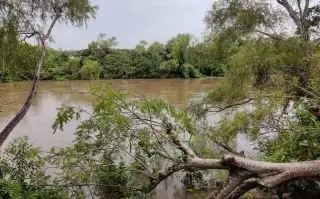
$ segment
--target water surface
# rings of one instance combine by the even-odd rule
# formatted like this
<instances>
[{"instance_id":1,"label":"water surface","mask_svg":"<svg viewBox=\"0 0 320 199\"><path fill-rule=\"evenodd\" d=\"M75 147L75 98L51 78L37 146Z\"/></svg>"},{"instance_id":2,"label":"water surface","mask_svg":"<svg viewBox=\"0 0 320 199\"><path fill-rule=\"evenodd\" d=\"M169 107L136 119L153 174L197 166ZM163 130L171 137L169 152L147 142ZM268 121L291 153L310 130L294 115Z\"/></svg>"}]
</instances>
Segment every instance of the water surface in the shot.
<instances>
[{"instance_id":1,"label":"water surface","mask_svg":"<svg viewBox=\"0 0 320 199\"><path fill-rule=\"evenodd\" d=\"M217 78L203 78L199 79L163 79L143 80L139 79L131 80L114 80L92 81L47 81L41 82L37 95L31 107L26 115L10 135L3 147L4 147L14 138L23 135L27 135L32 143L36 146L42 147L44 151L48 150L53 146L57 146L62 147L70 145L74 137L73 134L78 122L74 121L66 125L63 132L57 131L54 135L51 126L56 116L57 108L64 104L69 104L75 106L80 106L90 111L93 100L91 93L91 88L96 86L107 87L116 91L122 90L129 92L131 98L136 98L144 96L149 99L161 99L174 106L181 107L191 99L200 99L206 91L217 86L221 79ZM32 82L24 82L15 84L0 84L0 105L8 104L0 108L0 129L3 129L13 116L19 111L26 99L32 86ZM177 175L170 177L159 185L156 190L157 199L166 199L185 198L185 189ZM237 146L238 150L243 150L248 154L252 153L252 148L244 136L240 135L237 139ZM218 114L209 118L213 122L219 120L222 115ZM187 198L195 198L193 195Z\"/></svg>"},{"instance_id":2,"label":"water surface","mask_svg":"<svg viewBox=\"0 0 320 199\"><path fill-rule=\"evenodd\" d=\"M177 79L127 80L82 81L45 81L41 82L37 95L32 105L27 114L10 135L6 141L5 146L14 138L23 135L28 135L31 142L45 150L49 149L53 145L62 147L69 145L73 138L73 132L77 124L76 122L72 122L65 127L63 132L57 132L53 136L51 126L56 116L57 108L64 103L82 107L90 110L93 99L91 95L91 88L97 86L107 87L116 90L124 90L130 92L132 98L140 97L144 94L148 99L154 98L161 99L172 105L179 107L183 106L190 98L200 98L206 90L212 88L218 84L219 78L202 78L200 79ZM31 82L24 82L15 84L0 84L0 105L10 103L0 108L0 129L3 129L5 126L19 110L25 101L31 88Z\"/></svg>"}]
</instances>

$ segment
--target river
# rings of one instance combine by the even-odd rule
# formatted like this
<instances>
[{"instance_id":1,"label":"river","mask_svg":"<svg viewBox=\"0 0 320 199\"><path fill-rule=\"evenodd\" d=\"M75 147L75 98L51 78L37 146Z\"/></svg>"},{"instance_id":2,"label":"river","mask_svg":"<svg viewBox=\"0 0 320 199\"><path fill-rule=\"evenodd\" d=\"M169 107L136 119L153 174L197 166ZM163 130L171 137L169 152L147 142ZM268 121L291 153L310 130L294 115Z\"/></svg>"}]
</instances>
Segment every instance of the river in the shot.
<instances>
[{"instance_id":1,"label":"river","mask_svg":"<svg viewBox=\"0 0 320 199\"><path fill-rule=\"evenodd\" d=\"M63 132L57 132L53 135L51 126L56 116L57 108L64 104L68 104L81 107L90 110L92 105L93 99L90 93L90 89L96 86L107 87L116 90L124 90L130 92L130 96L134 98L143 94L150 99L154 98L161 99L174 106L181 107L188 102L189 99L194 98L200 99L206 91L218 85L220 78L201 78L199 79L156 79L148 80L144 79L124 80L74 81L45 81L41 82L37 95L31 107L26 115L10 135L2 147L5 147L13 138L24 135L27 135L32 143L36 146L42 147L43 150L48 150L53 146L57 146L62 147L70 145L74 137L73 133L78 123L74 121L66 125ZM20 109L28 95L32 85L31 81L12 84L0 84L0 130L3 129L10 120ZM158 198L165 199L176 198L176 195L166 194L169 193L174 194L173 191L161 190L164 187L158 187ZM247 152L252 152L251 147L247 147L248 145L245 137L240 136L237 140L239 146ZM220 118L218 114L215 119ZM6 105L1 107L4 103Z\"/></svg>"}]
</instances>

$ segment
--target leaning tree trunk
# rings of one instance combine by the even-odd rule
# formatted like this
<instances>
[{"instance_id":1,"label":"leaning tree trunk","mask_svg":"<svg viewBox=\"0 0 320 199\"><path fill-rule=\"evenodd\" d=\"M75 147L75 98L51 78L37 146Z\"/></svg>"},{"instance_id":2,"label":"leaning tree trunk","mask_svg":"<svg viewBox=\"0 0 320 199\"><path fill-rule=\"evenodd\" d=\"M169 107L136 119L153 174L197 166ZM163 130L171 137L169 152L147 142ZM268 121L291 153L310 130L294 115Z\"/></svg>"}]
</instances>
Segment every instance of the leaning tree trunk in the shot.
<instances>
[{"instance_id":1,"label":"leaning tree trunk","mask_svg":"<svg viewBox=\"0 0 320 199\"><path fill-rule=\"evenodd\" d=\"M41 70L45 56L46 52L46 48L45 45L42 49L42 51L39 59L37 63L37 68L35 76L34 75L33 85L29 95L26 101L21 109L15 116L0 133L0 146L2 146L4 142L7 138L11 132L17 125L22 119L26 114L30 107L35 96L39 85L40 75Z\"/></svg>"},{"instance_id":2,"label":"leaning tree trunk","mask_svg":"<svg viewBox=\"0 0 320 199\"><path fill-rule=\"evenodd\" d=\"M40 77L41 69L43 64L47 49L46 45L46 41L49 37L54 26L62 14L58 12L51 24L46 34L44 35L43 35L35 30L34 29L34 34L38 35L40 39L42 48L41 54L37 62L36 69L33 82L33 85L29 95L26 101L20 110L15 116L0 133L0 147L1 147L12 131L22 119L26 114L30 107L34 98L35 98L40 81Z\"/></svg>"}]
</instances>

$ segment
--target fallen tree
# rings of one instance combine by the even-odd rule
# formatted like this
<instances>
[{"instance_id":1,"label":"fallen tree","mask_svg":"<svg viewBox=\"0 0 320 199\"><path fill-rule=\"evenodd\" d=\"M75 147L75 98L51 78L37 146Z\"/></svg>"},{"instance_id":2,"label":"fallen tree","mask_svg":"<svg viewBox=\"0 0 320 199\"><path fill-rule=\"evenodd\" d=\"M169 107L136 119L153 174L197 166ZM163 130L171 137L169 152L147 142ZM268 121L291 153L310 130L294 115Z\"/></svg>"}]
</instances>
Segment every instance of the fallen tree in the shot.
<instances>
[{"instance_id":1,"label":"fallen tree","mask_svg":"<svg viewBox=\"0 0 320 199\"><path fill-rule=\"evenodd\" d=\"M182 143L179 139L176 138L172 140L178 149L182 151L183 155L183 163L175 164L170 167L160 171L156 179L150 184L150 190L154 189L159 183L176 172L183 170L206 169L221 169L228 170L229 174L227 180L222 184L213 192L209 195L208 199L237 199L245 193L257 187L262 188L264 187L269 188L274 188L292 181L309 178L312 179L319 179L320 171L320 160L291 163L273 163L261 161L257 161L244 157L232 155L223 155L221 159L207 159L199 158L190 147ZM172 134L171 124L168 124L170 129L167 133Z\"/></svg>"},{"instance_id":2,"label":"fallen tree","mask_svg":"<svg viewBox=\"0 0 320 199\"><path fill-rule=\"evenodd\" d=\"M104 93L94 95L102 100L95 106L93 113L88 113L80 108L67 106L60 109L57 119L53 126L55 130L62 129L64 124L73 118L77 118L83 113L89 114L89 119L84 121L78 126L74 145L63 149L54 149L54 154L50 154L53 161L59 167L69 170L81 167L76 173L82 173L87 176L91 176L101 168L108 167L100 154L105 154L114 161L126 160L123 166L130 173L137 173L149 179L149 183L145 182L141 185L139 176L131 175L133 184L128 186L142 194L153 193L156 187L170 177L182 172L209 171L223 170L229 172L224 182L215 187L207 187L214 191L207 197L213 199L235 199L252 190L270 190L281 198L291 192L287 188L281 191L276 191L282 187L290 187L289 184L301 180L310 180L316 183L320 175L320 160L315 160L318 153L314 150L315 154L309 157L311 161L303 161L305 148L314 147L313 141L317 142L318 136L311 133L303 135L302 128L307 124L302 124L300 120L296 118L300 113L300 109L311 114L309 119L317 117L303 107L297 108L293 117L289 117L283 112L276 111L275 107L281 108L279 100L275 100L277 105L270 103L266 103L264 109L259 109L240 111L232 117L218 122L214 127L208 126L184 110L178 110L159 100L147 100L144 96L141 101L125 100L124 95L109 90ZM232 143L239 132L246 132L248 138L254 142L262 142L259 150L263 153L266 160L255 160L245 156L243 151L235 151ZM91 185L98 184L95 178L88 177L84 179L63 172L60 181L63 185L80 181L84 181ZM259 97L251 97L247 99L242 99L232 105L228 104L228 108L234 108L247 102L258 103ZM264 137L271 132L276 131L280 136ZM209 107L215 112L226 109L220 107ZM251 131L256 129L256 122L259 127L255 135ZM292 149L296 150L294 154L285 154ZM282 156L293 156L289 161L285 159ZM299 128L301 136L294 132ZM215 181L224 180L215 176ZM121 185L125 191L128 185ZM310 144L305 144L307 136ZM293 122L288 126L285 122ZM298 139L293 141L290 136ZM293 148L298 146L302 147L299 149ZM104 184L108 187L113 184ZM160 165L153 163L159 161ZM283 136L285 143L281 141ZM270 132L265 132L266 128ZM317 120L313 121L318 124ZM281 155L280 159L277 155Z\"/></svg>"}]
</instances>

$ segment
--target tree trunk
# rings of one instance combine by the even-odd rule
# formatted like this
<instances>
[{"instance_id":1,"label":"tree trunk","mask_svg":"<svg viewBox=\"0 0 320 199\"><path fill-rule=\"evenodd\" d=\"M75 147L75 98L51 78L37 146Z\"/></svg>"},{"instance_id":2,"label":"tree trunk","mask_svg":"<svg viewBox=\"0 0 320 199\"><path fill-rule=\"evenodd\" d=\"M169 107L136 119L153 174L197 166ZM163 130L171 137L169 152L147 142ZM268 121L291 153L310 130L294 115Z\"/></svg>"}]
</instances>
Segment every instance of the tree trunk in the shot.
<instances>
[{"instance_id":1,"label":"tree trunk","mask_svg":"<svg viewBox=\"0 0 320 199\"><path fill-rule=\"evenodd\" d=\"M16 115L7 125L1 132L0 135L0 146L2 146L5 140L6 140L10 133L17 125L26 114L30 107L35 96L39 85L40 79L40 74L43 63L46 53L46 48L45 45L42 49L42 51L39 59L37 63L37 70L34 77L33 84L32 88L28 97L26 101L21 109Z\"/></svg>"},{"instance_id":2,"label":"tree trunk","mask_svg":"<svg viewBox=\"0 0 320 199\"><path fill-rule=\"evenodd\" d=\"M29 95L26 101L21 109L16 115L2 131L1 130L0 137L0 147L1 147L9 135L26 114L29 109L36 94L40 81L40 77L41 69L43 64L47 49L46 45L46 41L50 36L53 28L56 23L61 16L61 11L59 11L56 15L48 29L48 30L45 35L44 35L40 33L36 30L34 30L34 34L38 34L42 48L42 51L36 66L36 69L33 82L33 85Z\"/></svg>"}]
</instances>

